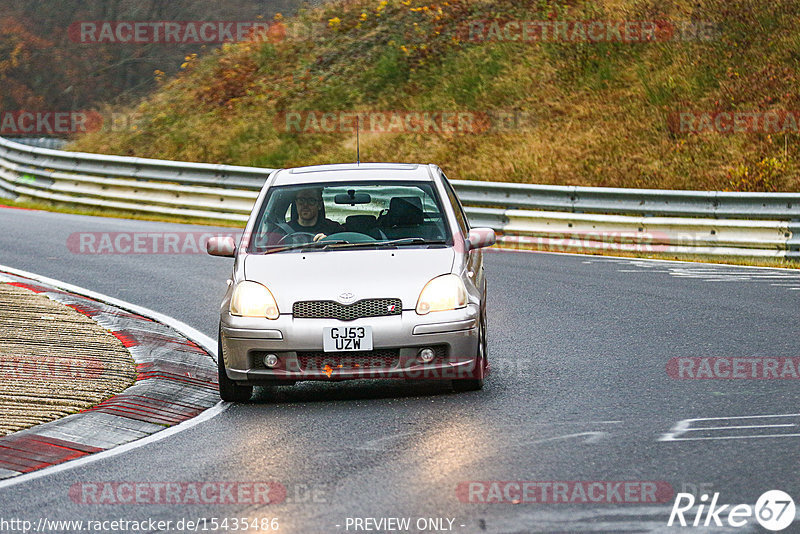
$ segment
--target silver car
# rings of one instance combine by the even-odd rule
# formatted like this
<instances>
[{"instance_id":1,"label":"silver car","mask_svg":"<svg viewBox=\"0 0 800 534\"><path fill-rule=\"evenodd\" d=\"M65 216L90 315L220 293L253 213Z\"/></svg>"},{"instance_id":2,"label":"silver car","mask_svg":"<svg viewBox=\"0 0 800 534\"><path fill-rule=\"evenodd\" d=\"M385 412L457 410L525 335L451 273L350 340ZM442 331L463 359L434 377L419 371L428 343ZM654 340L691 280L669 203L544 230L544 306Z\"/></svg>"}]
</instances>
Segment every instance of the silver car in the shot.
<instances>
[{"instance_id":1,"label":"silver car","mask_svg":"<svg viewBox=\"0 0 800 534\"><path fill-rule=\"evenodd\" d=\"M326 165L273 171L262 188L238 246L232 237L213 237L207 244L209 254L235 258L232 276L221 305L219 335L219 392L224 401L247 401L255 385L286 385L305 380L388 379L448 379L456 391L480 390L488 367L486 347L486 283L481 249L496 243L493 229L472 229L453 188L437 165L381 164Z\"/></svg>"}]
</instances>

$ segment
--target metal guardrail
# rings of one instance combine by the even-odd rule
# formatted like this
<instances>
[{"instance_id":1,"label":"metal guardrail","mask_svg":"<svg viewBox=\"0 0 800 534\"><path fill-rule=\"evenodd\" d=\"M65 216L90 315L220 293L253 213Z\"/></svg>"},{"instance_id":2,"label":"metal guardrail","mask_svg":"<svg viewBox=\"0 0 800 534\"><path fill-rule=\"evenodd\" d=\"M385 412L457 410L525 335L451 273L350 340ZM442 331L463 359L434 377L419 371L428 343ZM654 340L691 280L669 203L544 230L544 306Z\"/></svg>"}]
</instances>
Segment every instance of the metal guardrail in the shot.
<instances>
[{"instance_id":1,"label":"metal guardrail","mask_svg":"<svg viewBox=\"0 0 800 534\"><path fill-rule=\"evenodd\" d=\"M29 146L59 150L62 148L69 142L65 139L54 137L15 137L10 139L11 141Z\"/></svg>"},{"instance_id":2,"label":"metal guardrail","mask_svg":"<svg viewBox=\"0 0 800 534\"><path fill-rule=\"evenodd\" d=\"M772 220L800 220L800 193L742 193L738 192L659 190L517 184L494 182L463 182L456 182L461 200L469 205L493 205L524 209L533 209L579 213L608 213L656 216L722 218L738 218Z\"/></svg>"},{"instance_id":3,"label":"metal guardrail","mask_svg":"<svg viewBox=\"0 0 800 534\"><path fill-rule=\"evenodd\" d=\"M536 185L473 181L452 181L474 226L489 226L501 233L499 242L507 246L578 252L626 250L653 254L800 258L800 193L751 193L655 190ZM183 162L69 152L27 146L0 137L0 195L135 211L222 220L245 221L263 184L272 169Z\"/></svg>"}]
</instances>

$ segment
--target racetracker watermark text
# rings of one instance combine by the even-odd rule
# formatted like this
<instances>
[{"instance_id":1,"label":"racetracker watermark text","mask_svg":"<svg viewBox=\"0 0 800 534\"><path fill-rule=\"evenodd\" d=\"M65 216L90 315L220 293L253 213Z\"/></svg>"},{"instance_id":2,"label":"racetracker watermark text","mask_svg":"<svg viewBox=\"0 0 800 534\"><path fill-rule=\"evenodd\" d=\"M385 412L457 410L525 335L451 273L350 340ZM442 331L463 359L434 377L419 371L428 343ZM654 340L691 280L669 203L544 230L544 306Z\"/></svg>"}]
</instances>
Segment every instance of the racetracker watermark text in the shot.
<instances>
[{"instance_id":1,"label":"racetracker watermark text","mask_svg":"<svg viewBox=\"0 0 800 534\"><path fill-rule=\"evenodd\" d=\"M77 232L70 235L67 240L67 248L74 254L104 255L127 254L205 254L208 240L213 237L232 237L237 243L240 234L236 232L226 233L192 232Z\"/></svg>"},{"instance_id":2,"label":"racetracker watermark text","mask_svg":"<svg viewBox=\"0 0 800 534\"><path fill-rule=\"evenodd\" d=\"M83 482L74 484L69 489L69 497L75 504L104 505L133 504L141 505L232 504L271 504L284 502L287 492L282 484L275 482Z\"/></svg>"},{"instance_id":3,"label":"racetracker watermark text","mask_svg":"<svg viewBox=\"0 0 800 534\"><path fill-rule=\"evenodd\" d=\"M666 366L667 374L673 379L721 379L725 380L746 379L765 380L769 379L786 380L800 380L800 357L791 358L781 357L687 357L687 358L671 358Z\"/></svg>"},{"instance_id":4,"label":"racetracker watermark text","mask_svg":"<svg viewBox=\"0 0 800 534\"><path fill-rule=\"evenodd\" d=\"M237 42L272 42L283 39L286 34L285 26L278 22L252 21L80 21L69 25L68 34L71 41L82 44L142 44L146 43L161 44L211 44Z\"/></svg>"},{"instance_id":5,"label":"racetracker watermark text","mask_svg":"<svg viewBox=\"0 0 800 534\"><path fill-rule=\"evenodd\" d=\"M36 521L19 518L8 518L0 516L0 532L8 534L18 532L25 534L33 532L39 533L62 532L94 532L106 534L113 532L147 533L156 532L276 532L280 530L280 520L276 517L201 517L166 520L151 518L134 520L121 518L113 519L90 519L70 520L41 517Z\"/></svg>"},{"instance_id":6,"label":"racetracker watermark text","mask_svg":"<svg viewBox=\"0 0 800 534\"><path fill-rule=\"evenodd\" d=\"M418 110L382 110L360 111L345 110L333 111L305 110L301 111L282 111L275 116L275 126L277 131L293 134L326 134L339 133L355 135L357 129L363 133L380 134L448 134L469 135L491 133L509 133L525 131L534 127L536 122L534 116L525 112L496 110L486 111Z\"/></svg>"},{"instance_id":7,"label":"racetracker watermark text","mask_svg":"<svg viewBox=\"0 0 800 534\"><path fill-rule=\"evenodd\" d=\"M90 357L84 358L49 357L45 359L9 354L0 359L0 375L4 381L19 381L28 383L45 380L51 381L68 380L89 380L98 379L103 375L105 368L104 362L99 359ZM42 320L46 320L47 316L43 316Z\"/></svg>"},{"instance_id":8,"label":"racetracker watermark text","mask_svg":"<svg viewBox=\"0 0 800 534\"><path fill-rule=\"evenodd\" d=\"M571 504L582 503L605 504L632 504L669 502L673 498L674 492L672 486L665 481L466 481L459 483L456 489L456 496L461 502L470 503L546 504Z\"/></svg>"},{"instance_id":9,"label":"racetracker watermark text","mask_svg":"<svg viewBox=\"0 0 800 534\"><path fill-rule=\"evenodd\" d=\"M648 43L678 41L708 41L716 38L719 33L717 24L709 21L630 20L515 20L485 19L468 21L462 25L461 32L465 40L472 42L557 43Z\"/></svg>"},{"instance_id":10,"label":"racetracker watermark text","mask_svg":"<svg viewBox=\"0 0 800 534\"><path fill-rule=\"evenodd\" d=\"M0 111L0 134L5 135L65 135L79 133L86 133L99 130L104 122L102 115L92 111L65 111L43 110L15 110L13 111Z\"/></svg>"},{"instance_id":11,"label":"racetracker watermark text","mask_svg":"<svg viewBox=\"0 0 800 534\"><path fill-rule=\"evenodd\" d=\"M767 134L794 133L800 133L800 112L791 110L753 111L686 111L675 111L668 115L667 122L670 129L673 133L684 134L688 133L745 134L762 133Z\"/></svg>"}]
</instances>

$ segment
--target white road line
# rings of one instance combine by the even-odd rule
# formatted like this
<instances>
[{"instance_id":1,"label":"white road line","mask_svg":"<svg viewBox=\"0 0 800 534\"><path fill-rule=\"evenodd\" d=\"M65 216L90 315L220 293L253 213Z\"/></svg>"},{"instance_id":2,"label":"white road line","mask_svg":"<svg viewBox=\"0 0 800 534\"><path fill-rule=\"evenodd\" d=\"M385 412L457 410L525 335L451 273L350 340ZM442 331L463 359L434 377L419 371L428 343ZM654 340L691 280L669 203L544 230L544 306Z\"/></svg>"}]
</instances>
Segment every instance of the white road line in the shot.
<instances>
[{"instance_id":1,"label":"white road line","mask_svg":"<svg viewBox=\"0 0 800 534\"><path fill-rule=\"evenodd\" d=\"M800 434L780 434L741 436L724 436L689 438L680 437L692 431L698 431L715 429L712 427L693 427L692 424L697 422L706 421L742 420L749 419L767 419L800 417L800 414L773 414L771 415L737 416L723 417L701 418L685 419L678 422L666 433L659 437L657 441L679 441L702 440L741 439L771 438L776 437L793 437L800 436ZM770 428L791 426L792 428L797 424L782 424L778 423L773 425L752 425L752 428ZM747 428L743 425L740 427L724 427L723 429Z\"/></svg>"},{"instance_id":2,"label":"white road line","mask_svg":"<svg viewBox=\"0 0 800 534\"><path fill-rule=\"evenodd\" d=\"M794 274L800 277L800 273L796 268L778 267L752 266L721 263L721 264L680 260L664 259L620 257L609 255L594 256L595 259L590 263L598 263L602 262L613 263L619 263L640 264L641 267L653 267L655 263L664 263L669 269L673 265L682 265L689 269L693 266L708 266L709 269L717 268L742 269L769 270ZM502 248L492 248L493 253L498 253L502 252L509 253L536 254L567 256L586 258L588 254L582 253L556 252L533 250L506 249Z\"/></svg>"},{"instance_id":3,"label":"white road line","mask_svg":"<svg viewBox=\"0 0 800 534\"><path fill-rule=\"evenodd\" d=\"M616 269L620 273L665 273L673 277L685 280L695 280L710 283L767 283L774 287L783 287L790 291L800 291L800 272L792 269L771 268L773 271L757 271L758 268L750 266L717 265L709 265L705 267L697 267L693 265L668 266L666 270L652 268L653 266L642 262L651 260L624 261L612 261L612 263L626 263L628 267L634 267L634 269L626 268ZM738 270L731 269L739 266ZM740 268L751 269L744 271Z\"/></svg>"},{"instance_id":4,"label":"white road line","mask_svg":"<svg viewBox=\"0 0 800 534\"><path fill-rule=\"evenodd\" d=\"M593 431L594 432L585 432L545 438L518 444L522 446L549 442L580 437L587 436L587 440L586 438L583 443L596 443L609 433Z\"/></svg>"},{"instance_id":5,"label":"white road line","mask_svg":"<svg viewBox=\"0 0 800 534\"><path fill-rule=\"evenodd\" d=\"M665 259L639 258L631 258L611 256L602 256L595 259L596 262L626 262L635 265L639 264L644 267L649 267L653 264L659 263L664 264L670 268L701 269L705 268L706 270L719 269L728 269L732 271L740 269L748 269L766 271L775 271L800 276L800 271L794 268L739 265L733 264L721 264ZM539 251L540 253L547 254L557 254L571 256L580 256L585 257L585 254L572 253L560 253Z\"/></svg>"},{"instance_id":6,"label":"white road line","mask_svg":"<svg viewBox=\"0 0 800 534\"><path fill-rule=\"evenodd\" d=\"M568 425L572 425L577 426L581 425L602 424L621 424L624 422L621 420L615 420L611 421L569 421L546 423L532 423L528 426L547 426Z\"/></svg>"},{"instance_id":7,"label":"white road line","mask_svg":"<svg viewBox=\"0 0 800 534\"><path fill-rule=\"evenodd\" d=\"M712 427L703 427L691 428L686 431L689 431L720 430L737 429L771 428L788 427L794 427L798 425L792 424L777 424L775 425L754 425L734 426Z\"/></svg>"},{"instance_id":8,"label":"white road line","mask_svg":"<svg viewBox=\"0 0 800 534\"><path fill-rule=\"evenodd\" d=\"M740 416L717 417L705 418L700 418L688 419L684 421L702 421L725 420L750 419L771 418L796 417L800 417L800 413L794 413L792 414L782 414L762 415Z\"/></svg>"},{"instance_id":9,"label":"white road line","mask_svg":"<svg viewBox=\"0 0 800 534\"><path fill-rule=\"evenodd\" d=\"M37 479L41 477L51 475L94 462L110 458L129 451L161 440L191 428L211 419L228 408L230 403L220 401L220 402L193 418L141 439L110 449L28 473L0 481L0 490L11 486Z\"/></svg>"},{"instance_id":10,"label":"white road line","mask_svg":"<svg viewBox=\"0 0 800 534\"><path fill-rule=\"evenodd\" d=\"M711 440L721 440L744 439L774 438L791 437L800 437L800 434L764 434L766 435L742 436L730 436L708 437L682 438L682 437L666 439L661 439L658 441L688 441Z\"/></svg>"},{"instance_id":11,"label":"white road line","mask_svg":"<svg viewBox=\"0 0 800 534\"><path fill-rule=\"evenodd\" d=\"M381 445L401 438L420 434L417 432L407 432L399 434L386 436L368 441L361 445L355 448L359 450L382 451L386 450L386 446Z\"/></svg>"},{"instance_id":12,"label":"white road line","mask_svg":"<svg viewBox=\"0 0 800 534\"><path fill-rule=\"evenodd\" d=\"M5 488L68 470L73 468L109 458L172 436L209 420L228 409L231 403L220 402L193 418L141 439L117 447L28 473L0 481L0 490ZM78 294L151 318L172 328L203 347L216 360L217 344L213 339L181 321L141 306L136 305L77 286L11 267L0 265L0 270L46 284L70 292Z\"/></svg>"}]
</instances>

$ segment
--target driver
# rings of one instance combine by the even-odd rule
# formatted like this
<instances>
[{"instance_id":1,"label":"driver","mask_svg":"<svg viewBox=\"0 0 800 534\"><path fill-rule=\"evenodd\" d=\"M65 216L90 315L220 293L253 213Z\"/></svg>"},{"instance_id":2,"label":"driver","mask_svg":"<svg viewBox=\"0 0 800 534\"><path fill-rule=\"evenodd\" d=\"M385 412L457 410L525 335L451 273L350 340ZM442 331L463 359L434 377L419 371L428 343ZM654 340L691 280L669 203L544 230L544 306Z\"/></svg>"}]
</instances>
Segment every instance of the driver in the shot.
<instances>
[{"instance_id":1,"label":"driver","mask_svg":"<svg viewBox=\"0 0 800 534\"><path fill-rule=\"evenodd\" d=\"M297 192L294 202L297 216L288 223L291 228L297 232L306 232L315 235L315 240L319 239L328 235L344 231L344 227L340 224L325 217L324 206L321 188L304 188Z\"/></svg>"}]
</instances>

